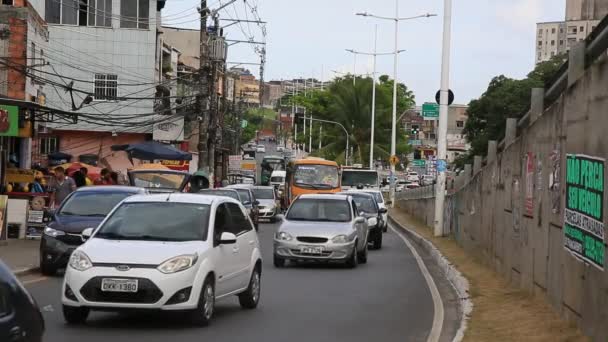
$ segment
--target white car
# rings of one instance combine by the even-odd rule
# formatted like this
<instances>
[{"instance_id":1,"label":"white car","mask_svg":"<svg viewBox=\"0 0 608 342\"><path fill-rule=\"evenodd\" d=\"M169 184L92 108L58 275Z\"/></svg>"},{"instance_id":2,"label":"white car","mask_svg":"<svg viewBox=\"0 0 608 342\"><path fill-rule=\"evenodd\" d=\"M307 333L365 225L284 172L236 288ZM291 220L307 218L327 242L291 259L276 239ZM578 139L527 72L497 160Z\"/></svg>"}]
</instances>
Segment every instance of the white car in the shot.
<instances>
[{"instance_id":1,"label":"white car","mask_svg":"<svg viewBox=\"0 0 608 342\"><path fill-rule=\"evenodd\" d=\"M94 232L92 227L82 232L87 241L72 253L65 274L62 290L63 315L67 323L76 324L85 322L91 310L116 311L127 309L148 310L187 311L193 323L205 326L211 319L215 309L215 301L237 295L242 308L255 308L259 303L262 262L257 233L243 206L236 200L226 197L208 196L196 194L161 194L144 196L140 195L130 197L118 204Z\"/></svg>"},{"instance_id":2,"label":"white car","mask_svg":"<svg viewBox=\"0 0 608 342\"><path fill-rule=\"evenodd\" d=\"M263 145L258 145L256 148L256 153L265 153L266 151L265 146Z\"/></svg>"},{"instance_id":3,"label":"white car","mask_svg":"<svg viewBox=\"0 0 608 342\"><path fill-rule=\"evenodd\" d=\"M357 190L352 189L348 191L351 192L363 192L371 194L374 196L377 204L380 209L388 209L386 205L386 202L382 193L380 190L371 189ZM387 232L388 224L388 212L384 213L382 213L383 225L382 227L384 232Z\"/></svg>"},{"instance_id":4,"label":"white car","mask_svg":"<svg viewBox=\"0 0 608 342\"><path fill-rule=\"evenodd\" d=\"M276 151L277 152L284 152L285 150L286 149L282 146L277 146Z\"/></svg>"},{"instance_id":5,"label":"white car","mask_svg":"<svg viewBox=\"0 0 608 342\"><path fill-rule=\"evenodd\" d=\"M432 185L434 182L435 181L435 177L432 175L428 175L428 174L423 176L421 184L426 186L427 185Z\"/></svg>"},{"instance_id":6,"label":"white car","mask_svg":"<svg viewBox=\"0 0 608 342\"><path fill-rule=\"evenodd\" d=\"M409 171L411 172L408 172L406 177L406 181L413 182L417 182L420 180L419 177L418 173L414 171Z\"/></svg>"}]
</instances>

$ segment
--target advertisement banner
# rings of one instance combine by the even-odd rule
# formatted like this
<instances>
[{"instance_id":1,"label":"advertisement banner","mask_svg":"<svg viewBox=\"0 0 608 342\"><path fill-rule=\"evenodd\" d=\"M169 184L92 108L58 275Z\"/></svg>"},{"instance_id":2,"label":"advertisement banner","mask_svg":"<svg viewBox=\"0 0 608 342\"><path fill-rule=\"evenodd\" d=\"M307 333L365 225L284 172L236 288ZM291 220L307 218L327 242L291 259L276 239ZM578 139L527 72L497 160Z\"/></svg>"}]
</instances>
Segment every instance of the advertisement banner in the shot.
<instances>
[{"instance_id":1,"label":"advertisement banner","mask_svg":"<svg viewBox=\"0 0 608 342\"><path fill-rule=\"evenodd\" d=\"M0 105L0 136L11 136L13 137L18 136L19 130L19 107L16 106Z\"/></svg>"},{"instance_id":2,"label":"advertisement banner","mask_svg":"<svg viewBox=\"0 0 608 342\"><path fill-rule=\"evenodd\" d=\"M184 117L179 117L174 119L165 121L158 123L153 126L153 140L158 141L184 141ZM162 119L162 115L160 118Z\"/></svg>"},{"instance_id":3,"label":"advertisement banner","mask_svg":"<svg viewBox=\"0 0 608 342\"><path fill-rule=\"evenodd\" d=\"M564 247L573 255L603 270L605 258L603 204L605 179L604 174L605 159L577 154L568 154L566 165L566 194L564 220Z\"/></svg>"},{"instance_id":4,"label":"advertisement banner","mask_svg":"<svg viewBox=\"0 0 608 342\"><path fill-rule=\"evenodd\" d=\"M237 171L241 169L241 165L242 157L241 155L229 155L229 171Z\"/></svg>"},{"instance_id":5,"label":"advertisement banner","mask_svg":"<svg viewBox=\"0 0 608 342\"><path fill-rule=\"evenodd\" d=\"M534 177L535 173L534 156L533 152L528 152L526 159L526 180L525 203L525 215L531 217L533 216L534 212Z\"/></svg>"}]
</instances>

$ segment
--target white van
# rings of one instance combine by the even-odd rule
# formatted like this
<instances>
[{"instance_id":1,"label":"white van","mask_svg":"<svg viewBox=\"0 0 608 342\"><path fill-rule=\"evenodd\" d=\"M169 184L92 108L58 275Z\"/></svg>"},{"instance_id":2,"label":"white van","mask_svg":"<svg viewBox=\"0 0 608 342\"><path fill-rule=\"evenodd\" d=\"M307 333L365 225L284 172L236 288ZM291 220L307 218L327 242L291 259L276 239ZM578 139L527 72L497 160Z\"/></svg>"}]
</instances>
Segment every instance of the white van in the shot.
<instances>
[{"instance_id":1,"label":"white van","mask_svg":"<svg viewBox=\"0 0 608 342\"><path fill-rule=\"evenodd\" d=\"M283 188L284 186L286 175L286 171L273 171L271 174L270 181L270 185L273 186L278 189Z\"/></svg>"}]
</instances>

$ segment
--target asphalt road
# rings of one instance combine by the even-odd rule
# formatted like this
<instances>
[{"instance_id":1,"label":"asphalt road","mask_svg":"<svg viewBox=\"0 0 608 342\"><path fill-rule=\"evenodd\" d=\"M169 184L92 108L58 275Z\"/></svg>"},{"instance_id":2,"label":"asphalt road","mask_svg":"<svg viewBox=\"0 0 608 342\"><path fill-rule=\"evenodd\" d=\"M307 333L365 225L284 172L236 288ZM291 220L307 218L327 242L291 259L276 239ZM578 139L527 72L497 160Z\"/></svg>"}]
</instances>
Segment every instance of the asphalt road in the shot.
<instances>
[{"instance_id":1,"label":"asphalt road","mask_svg":"<svg viewBox=\"0 0 608 342\"><path fill-rule=\"evenodd\" d=\"M45 278L31 276L23 281L42 309L46 324L45 342L132 342L136 341L155 342L177 341L181 342L198 341L288 341L292 342L349 341L383 341L425 341L433 323L433 302L429 288L412 253L392 230L385 234L383 250L369 252L369 262L353 270L338 266L306 265L275 269L272 264L272 237L278 225L262 224L260 231L263 257L262 292L260 306L255 310L241 310L236 297L218 303L214 319L209 327L203 328L191 326L179 315L167 313L144 313L122 314L93 312L84 326L73 327L65 324L62 316L60 299L61 277Z\"/></svg>"}]
</instances>

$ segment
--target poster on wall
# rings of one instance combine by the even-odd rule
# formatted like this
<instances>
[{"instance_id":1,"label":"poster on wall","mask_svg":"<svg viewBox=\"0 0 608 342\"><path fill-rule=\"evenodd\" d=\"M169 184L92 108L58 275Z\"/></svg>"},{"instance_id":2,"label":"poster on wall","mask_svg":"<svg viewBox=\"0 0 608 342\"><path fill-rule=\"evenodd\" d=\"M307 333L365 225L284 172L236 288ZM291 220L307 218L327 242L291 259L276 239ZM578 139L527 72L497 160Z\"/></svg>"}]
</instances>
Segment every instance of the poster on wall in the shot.
<instances>
[{"instance_id":1,"label":"poster on wall","mask_svg":"<svg viewBox=\"0 0 608 342\"><path fill-rule=\"evenodd\" d=\"M18 136L19 130L19 107L15 106L4 105L0 105L0 136L11 136L13 137Z\"/></svg>"},{"instance_id":2,"label":"poster on wall","mask_svg":"<svg viewBox=\"0 0 608 342\"><path fill-rule=\"evenodd\" d=\"M526 180L525 203L525 215L532 217L534 212L534 181L535 175L534 154L528 151L526 159Z\"/></svg>"},{"instance_id":3,"label":"poster on wall","mask_svg":"<svg viewBox=\"0 0 608 342\"><path fill-rule=\"evenodd\" d=\"M564 219L564 247L573 255L603 270L605 258L603 204L605 178L604 173L605 159L577 154L568 154L566 164L566 195Z\"/></svg>"},{"instance_id":4,"label":"poster on wall","mask_svg":"<svg viewBox=\"0 0 608 342\"><path fill-rule=\"evenodd\" d=\"M6 219L7 215L7 210L8 196L6 195L0 195L0 240L6 240L8 236L7 227L7 221Z\"/></svg>"}]
</instances>

